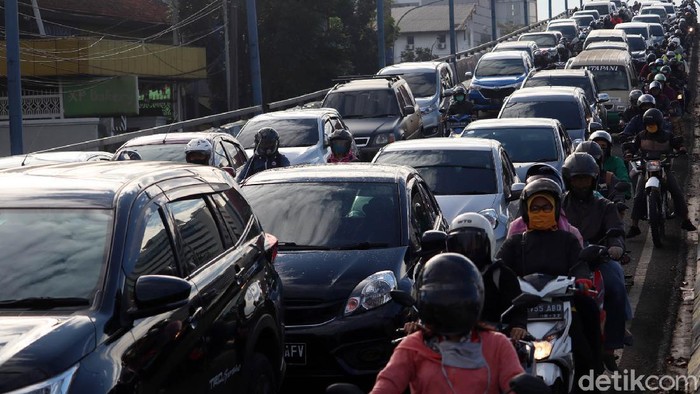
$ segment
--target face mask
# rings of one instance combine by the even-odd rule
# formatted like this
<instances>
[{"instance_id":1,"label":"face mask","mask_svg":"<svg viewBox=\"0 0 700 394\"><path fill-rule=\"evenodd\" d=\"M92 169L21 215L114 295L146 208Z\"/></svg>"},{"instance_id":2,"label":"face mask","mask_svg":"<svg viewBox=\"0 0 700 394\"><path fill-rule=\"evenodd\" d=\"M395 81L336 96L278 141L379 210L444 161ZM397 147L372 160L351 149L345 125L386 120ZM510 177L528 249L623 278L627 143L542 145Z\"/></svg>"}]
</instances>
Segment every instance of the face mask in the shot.
<instances>
[{"instance_id":1,"label":"face mask","mask_svg":"<svg viewBox=\"0 0 700 394\"><path fill-rule=\"evenodd\" d=\"M347 143L343 141L341 141L335 142L335 141L331 143L331 151L336 155L342 156L346 155L349 151L349 147Z\"/></svg>"},{"instance_id":2,"label":"face mask","mask_svg":"<svg viewBox=\"0 0 700 394\"><path fill-rule=\"evenodd\" d=\"M444 340L436 345L441 356L443 365L453 367L465 369L478 369L486 367L486 361L483 355L481 342L471 342L466 340L458 342Z\"/></svg>"},{"instance_id":3,"label":"face mask","mask_svg":"<svg viewBox=\"0 0 700 394\"><path fill-rule=\"evenodd\" d=\"M465 100L465 96L460 94L455 96L455 100L461 102Z\"/></svg>"},{"instance_id":4,"label":"face mask","mask_svg":"<svg viewBox=\"0 0 700 394\"><path fill-rule=\"evenodd\" d=\"M556 222L554 209L550 212L528 212L528 228L532 230L551 230L556 228Z\"/></svg>"},{"instance_id":5,"label":"face mask","mask_svg":"<svg viewBox=\"0 0 700 394\"><path fill-rule=\"evenodd\" d=\"M658 126L655 124L648 124L650 125L645 125L646 130L650 133L656 133L658 130Z\"/></svg>"}]
</instances>

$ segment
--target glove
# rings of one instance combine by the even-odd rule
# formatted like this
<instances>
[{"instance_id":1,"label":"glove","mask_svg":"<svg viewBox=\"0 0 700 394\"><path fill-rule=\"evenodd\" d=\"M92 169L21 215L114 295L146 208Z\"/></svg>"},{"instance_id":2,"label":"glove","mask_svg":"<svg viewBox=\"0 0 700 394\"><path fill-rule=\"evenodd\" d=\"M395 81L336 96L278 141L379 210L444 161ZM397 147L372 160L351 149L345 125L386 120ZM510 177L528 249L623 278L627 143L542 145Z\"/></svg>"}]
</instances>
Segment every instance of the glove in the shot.
<instances>
[{"instance_id":1,"label":"glove","mask_svg":"<svg viewBox=\"0 0 700 394\"><path fill-rule=\"evenodd\" d=\"M575 281L576 287L578 292L582 294L587 295L589 290L591 290L594 286L593 287L593 282L589 279L578 279Z\"/></svg>"},{"instance_id":2,"label":"glove","mask_svg":"<svg viewBox=\"0 0 700 394\"><path fill-rule=\"evenodd\" d=\"M622 256L624 252L623 248L618 246L612 246L608 248L608 252L610 256L613 260L619 260Z\"/></svg>"}]
</instances>

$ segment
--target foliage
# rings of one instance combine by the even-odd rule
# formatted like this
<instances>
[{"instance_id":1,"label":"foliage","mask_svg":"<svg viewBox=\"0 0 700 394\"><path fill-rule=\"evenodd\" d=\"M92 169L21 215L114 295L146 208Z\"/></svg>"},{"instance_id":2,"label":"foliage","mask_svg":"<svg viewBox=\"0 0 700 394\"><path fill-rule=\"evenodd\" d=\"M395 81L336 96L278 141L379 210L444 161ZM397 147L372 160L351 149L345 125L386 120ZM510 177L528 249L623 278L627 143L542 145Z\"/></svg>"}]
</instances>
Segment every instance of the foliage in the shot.
<instances>
[{"instance_id":1,"label":"foliage","mask_svg":"<svg viewBox=\"0 0 700 394\"><path fill-rule=\"evenodd\" d=\"M438 56L433 54L432 53L430 48L416 48L412 50L401 51L401 62L426 61L434 60L438 58Z\"/></svg>"}]
</instances>

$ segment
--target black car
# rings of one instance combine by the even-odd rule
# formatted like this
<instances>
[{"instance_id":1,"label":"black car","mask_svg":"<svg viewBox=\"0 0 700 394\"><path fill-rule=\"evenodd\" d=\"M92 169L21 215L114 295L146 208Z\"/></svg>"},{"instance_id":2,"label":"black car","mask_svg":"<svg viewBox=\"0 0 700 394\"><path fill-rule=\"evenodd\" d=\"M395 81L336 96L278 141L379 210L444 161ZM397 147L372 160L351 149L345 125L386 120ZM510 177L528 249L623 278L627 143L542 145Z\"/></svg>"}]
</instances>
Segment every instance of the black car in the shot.
<instances>
[{"instance_id":1,"label":"black car","mask_svg":"<svg viewBox=\"0 0 700 394\"><path fill-rule=\"evenodd\" d=\"M373 377L387 362L393 350L392 339L396 337L396 329L403 326L408 310L390 299L389 292L395 289L410 291L413 285L412 273L421 256L420 240L423 233L432 229L445 230L447 226L437 203L429 188L415 169L396 165L359 163L355 164L290 167L265 171L248 178L243 184L243 192L264 227L279 237L279 254L274 264L284 284L287 375L291 377Z\"/></svg>"},{"instance_id":2,"label":"black car","mask_svg":"<svg viewBox=\"0 0 700 394\"><path fill-rule=\"evenodd\" d=\"M0 328L3 350L0 368L0 392L19 390L23 393L152 393L251 392L253 386L263 392L275 392L284 375L281 283L272 265L277 240L263 231L230 174L209 166L140 161L65 164L7 170L0 174L4 186L0 192Z\"/></svg>"}]
</instances>

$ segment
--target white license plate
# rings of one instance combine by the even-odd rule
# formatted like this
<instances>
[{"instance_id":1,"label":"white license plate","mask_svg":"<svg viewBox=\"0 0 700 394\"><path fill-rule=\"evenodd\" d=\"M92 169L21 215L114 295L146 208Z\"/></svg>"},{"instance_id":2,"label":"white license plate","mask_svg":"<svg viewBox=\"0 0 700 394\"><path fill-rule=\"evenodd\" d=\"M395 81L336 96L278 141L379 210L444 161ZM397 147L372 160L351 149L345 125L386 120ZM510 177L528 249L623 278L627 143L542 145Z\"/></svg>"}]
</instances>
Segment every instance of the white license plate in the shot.
<instances>
[{"instance_id":1,"label":"white license plate","mask_svg":"<svg viewBox=\"0 0 700 394\"><path fill-rule=\"evenodd\" d=\"M533 307L528 308L528 321L540 321L563 320L563 303L559 302L555 302L553 303L542 303L537 305Z\"/></svg>"},{"instance_id":2,"label":"white license plate","mask_svg":"<svg viewBox=\"0 0 700 394\"><path fill-rule=\"evenodd\" d=\"M294 365L306 365L307 360L306 359L307 354L306 351L306 343L285 343L285 360L287 364Z\"/></svg>"}]
</instances>

